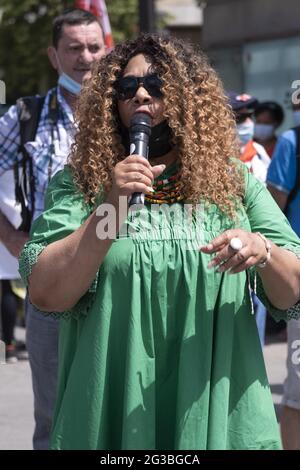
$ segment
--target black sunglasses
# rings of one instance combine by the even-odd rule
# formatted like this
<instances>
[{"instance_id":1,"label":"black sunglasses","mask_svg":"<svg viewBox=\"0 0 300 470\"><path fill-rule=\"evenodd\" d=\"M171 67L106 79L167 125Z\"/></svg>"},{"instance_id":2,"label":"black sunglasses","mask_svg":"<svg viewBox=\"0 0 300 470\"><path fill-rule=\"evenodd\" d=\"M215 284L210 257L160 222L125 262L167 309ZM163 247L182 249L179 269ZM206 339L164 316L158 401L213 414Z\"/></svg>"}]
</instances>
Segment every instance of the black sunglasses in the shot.
<instances>
[{"instance_id":1,"label":"black sunglasses","mask_svg":"<svg viewBox=\"0 0 300 470\"><path fill-rule=\"evenodd\" d=\"M245 122L248 118L252 118L253 116L253 112L248 112L250 113L242 113L244 114L235 113L235 119L237 124L241 124Z\"/></svg>"},{"instance_id":2,"label":"black sunglasses","mask_svg":"<svg viewBox=\"0 0 300 470\"><path fill-rule=\"evenodd\" d=\"M123 100L130 99L134 97L140 85L141 85L146 89L150 96L157 97L161 97L163 94L161 89L162 85L162 81L157 74L151 74L141 77L129 76L123 77L117 80L115 87L117 91L118 95L118 99Z\"/></svg>"}]
</instances>

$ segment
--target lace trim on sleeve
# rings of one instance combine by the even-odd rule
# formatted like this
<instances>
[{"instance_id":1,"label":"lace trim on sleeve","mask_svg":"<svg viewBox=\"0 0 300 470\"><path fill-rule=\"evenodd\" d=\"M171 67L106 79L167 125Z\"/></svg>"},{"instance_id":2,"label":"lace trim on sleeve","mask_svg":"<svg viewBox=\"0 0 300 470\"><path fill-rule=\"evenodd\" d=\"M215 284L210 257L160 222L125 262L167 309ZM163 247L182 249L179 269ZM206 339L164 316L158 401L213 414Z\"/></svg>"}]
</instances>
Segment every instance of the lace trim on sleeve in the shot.
<instances>
[{"instance_id":1,"label":"lace trim on sleeve","mask_svg":"<svg viewBox=\"0 0 300 470\"><path fill-rule=\"evenodd\" d=\"M86 316L94 300L97 287L98 279L98 272L95 278L87 292L81 297L77 303L72 309L61 312L44 312L39 310L40 313L46 316L50 316L59 319L80 318L78 317ZM38 257L47 245L47 243L29 243L24 246L19 262L19 271L24 282L27 288L28 286L28 278L31 274L34 264L36 264Z\"/></svg>"},{"instance_id":2,"label":"lace trim on sleeve","mask_svg":"<svg viewBox=\"0 0 300 470\"><path fill-rule=\"evenodd\" d=\"M28 286L28 277L31 275L33 266L37 263L38 257L47 245L45 241L44 243L29 243L25 244L20 257L19 262L19 271L24 283L27 288Z\"/></svg>"}]
</instances>

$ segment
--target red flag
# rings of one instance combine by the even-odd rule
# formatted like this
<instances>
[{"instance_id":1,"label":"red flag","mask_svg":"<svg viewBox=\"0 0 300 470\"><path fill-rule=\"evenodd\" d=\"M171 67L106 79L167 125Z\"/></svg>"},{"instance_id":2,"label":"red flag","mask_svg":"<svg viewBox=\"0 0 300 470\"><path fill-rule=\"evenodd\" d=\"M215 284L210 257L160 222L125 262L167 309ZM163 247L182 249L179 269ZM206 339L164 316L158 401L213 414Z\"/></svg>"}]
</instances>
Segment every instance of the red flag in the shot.
<instances>
[{"instance_id":1,"label":"red flag","mask_svg":"<svg viewBox=\"0 0 300 470\"><path fill-rule=\"evenodd\" d=\"M76 0L75 3L75 7L78 8L85 10L90 11L90 6L91 0Z\"/></svg>"},{"instance_id":2,"label":"red flag","mask_svg":"<svg viewBox=\"0 0 300 470\"><path fill-rule=\"evenodd\" d=\"M90 11L92 13L97 17L100 18L103 30L105 43L108 49L112 48L114 44L113 41L111 28L107 11L106 5L104 0L75 0L75 7Z\"/></svg>"}]
</instances>

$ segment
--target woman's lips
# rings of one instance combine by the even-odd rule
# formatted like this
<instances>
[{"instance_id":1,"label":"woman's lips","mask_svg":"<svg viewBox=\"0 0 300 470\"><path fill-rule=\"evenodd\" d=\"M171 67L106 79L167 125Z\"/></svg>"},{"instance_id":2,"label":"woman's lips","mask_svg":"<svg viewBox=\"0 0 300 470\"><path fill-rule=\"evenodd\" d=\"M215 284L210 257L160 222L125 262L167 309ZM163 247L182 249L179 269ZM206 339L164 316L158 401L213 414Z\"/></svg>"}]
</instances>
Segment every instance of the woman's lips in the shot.
<instances>
[{"instance_id":1,"label":"woman's lips","mask_svg":"<svg viewBox=\"0 0 300 470\"><path fill-rule=\"evenodd\" d=\"M153 116L152 113L148 110L150 109L145 108L147 109L143 108L137 108L134 113L134 114L139 113L143 113L149 115L153 120Z\"/></svg>"}]
</instances>

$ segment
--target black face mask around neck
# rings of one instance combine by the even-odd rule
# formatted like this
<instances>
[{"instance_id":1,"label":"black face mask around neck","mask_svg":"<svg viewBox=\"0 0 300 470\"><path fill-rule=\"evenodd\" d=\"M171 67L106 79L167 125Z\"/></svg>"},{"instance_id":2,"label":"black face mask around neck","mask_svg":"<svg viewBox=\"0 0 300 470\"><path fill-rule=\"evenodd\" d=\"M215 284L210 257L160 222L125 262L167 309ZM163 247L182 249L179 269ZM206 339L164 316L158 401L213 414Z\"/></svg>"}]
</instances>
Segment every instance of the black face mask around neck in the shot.
<instances>
[{"instance_id":1,"label":"black face mask around neck","mask_svg":"<svg viewBox=\"0 0 300 470\"><path fill-rule=\"evenodd\" d=\"M151 128L151 133L149 141L149 158L157 158L167 154L171 151L173 147L172 141L172 131L168 124L169 123L165 120L157 125ZM121 125L121 130L122 142L129 156L130 149L129 130L125 126Z\"/></svg>"}]
</instances>

